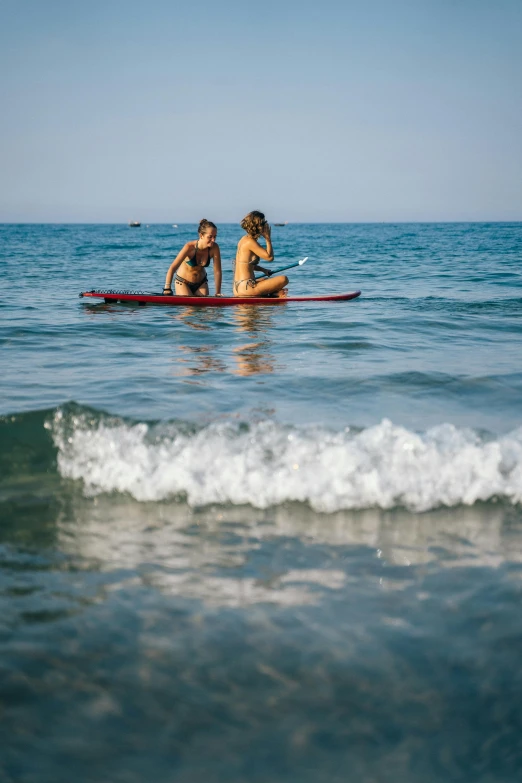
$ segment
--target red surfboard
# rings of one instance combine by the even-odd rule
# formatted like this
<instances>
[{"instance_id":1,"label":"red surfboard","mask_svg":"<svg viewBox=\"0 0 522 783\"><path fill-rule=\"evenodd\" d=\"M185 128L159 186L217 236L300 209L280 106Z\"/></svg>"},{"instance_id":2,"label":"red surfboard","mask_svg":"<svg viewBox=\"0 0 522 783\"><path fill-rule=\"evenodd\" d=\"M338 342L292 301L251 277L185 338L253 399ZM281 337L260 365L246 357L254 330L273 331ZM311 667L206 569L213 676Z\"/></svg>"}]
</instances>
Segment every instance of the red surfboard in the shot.
<instances>
[{"instance_id":1,"label":"red surfboard","mask_svg":"<svg viewBox=\"0 0 522 783\"><path fill-rule=\"evenodd\" d=\"M312 296L288 296L283 298L273 297L208 296L204 297L175 295L171 296L137 291L98 290L94 289L79 294L80 297L89 297L103 299L105 303L132 302L142 305L151 304L178 306L221 307L235 305L275 305L289 303L324 302L338 302L351 300L360 296L361 291L340 294Z\"/></svg>"}]
</instances>

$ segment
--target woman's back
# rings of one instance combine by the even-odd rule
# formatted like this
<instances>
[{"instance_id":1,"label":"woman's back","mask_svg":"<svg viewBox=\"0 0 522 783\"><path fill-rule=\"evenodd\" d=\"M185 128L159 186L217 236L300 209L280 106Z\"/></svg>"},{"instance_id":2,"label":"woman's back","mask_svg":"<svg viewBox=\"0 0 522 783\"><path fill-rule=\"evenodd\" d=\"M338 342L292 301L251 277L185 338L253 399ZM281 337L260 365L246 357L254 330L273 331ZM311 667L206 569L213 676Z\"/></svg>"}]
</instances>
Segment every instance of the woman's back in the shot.
<instances>
[{"instance_id":1,"label":"woman's back","mask_svg":"<svg viewBox=\"0 0 522 783\"><path fill-rule=\"evenodd\" d=\"M249 265L253 264L259 260L259 258L252 249L249 241L251 238L247 235L240 239L237 246L236 257L236 270L242 265Z\"/></svg>"}]
</instances>

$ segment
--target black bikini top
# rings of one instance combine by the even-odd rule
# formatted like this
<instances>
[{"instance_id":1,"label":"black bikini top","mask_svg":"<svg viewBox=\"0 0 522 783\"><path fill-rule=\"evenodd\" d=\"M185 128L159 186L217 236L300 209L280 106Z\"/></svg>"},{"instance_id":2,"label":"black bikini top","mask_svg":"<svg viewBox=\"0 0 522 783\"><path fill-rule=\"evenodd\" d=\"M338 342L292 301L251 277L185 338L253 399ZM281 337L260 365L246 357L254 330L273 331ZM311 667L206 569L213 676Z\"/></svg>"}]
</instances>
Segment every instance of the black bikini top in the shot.
<instances>
[{"instance_id":1,"label":"black bikini top","mask_svg":"<svg viewBox=\"0 0 522 783\"><path fill-rule=\"evenodd\" d=\"M195 252L195 256L191 259L186 259L187 266L194 267L198 266L197 259L198 244L196 241ZM208 255L207 262L201 265L204 269L210 265L210 259L211 257L210 252L210 248L208 248Z\"/></svg>"}]
</instances>

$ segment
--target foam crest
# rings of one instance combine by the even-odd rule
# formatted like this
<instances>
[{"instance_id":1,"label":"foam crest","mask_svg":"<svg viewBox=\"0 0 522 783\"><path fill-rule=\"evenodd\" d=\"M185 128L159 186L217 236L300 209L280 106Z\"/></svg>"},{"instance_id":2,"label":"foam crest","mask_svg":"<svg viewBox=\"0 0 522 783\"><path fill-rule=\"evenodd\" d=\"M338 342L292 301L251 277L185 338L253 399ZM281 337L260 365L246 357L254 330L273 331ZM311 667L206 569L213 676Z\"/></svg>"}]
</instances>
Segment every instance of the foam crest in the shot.
<instances>
[{"instance_id":1,"label":"foam crest","mask_svg":"<svg viewBox=\"0 0 522 783\"><path fill-rule=\"evenodd\" d=\"M50 426L58 452L58 465L61 476L82 481L87 495L108 492L128 493L139 501L157 501L183 496L192 507L210 504L249 504L260 509L294 501L306 503L319 512L376 507L384 509L401 506L420 512L441 506L468 505L497 498L517 503L522 502L522 427L499 439L487 440L474 431L443 424L418 435L387 420L361 431L346 429L336 432L314 427L299 428L285 427L271 421L250 424L225 422L215 423L198 430L182 424L133 424L109 417L95 419L84 414L71 414L58 410Z\"/></svg>"}]
</instances>

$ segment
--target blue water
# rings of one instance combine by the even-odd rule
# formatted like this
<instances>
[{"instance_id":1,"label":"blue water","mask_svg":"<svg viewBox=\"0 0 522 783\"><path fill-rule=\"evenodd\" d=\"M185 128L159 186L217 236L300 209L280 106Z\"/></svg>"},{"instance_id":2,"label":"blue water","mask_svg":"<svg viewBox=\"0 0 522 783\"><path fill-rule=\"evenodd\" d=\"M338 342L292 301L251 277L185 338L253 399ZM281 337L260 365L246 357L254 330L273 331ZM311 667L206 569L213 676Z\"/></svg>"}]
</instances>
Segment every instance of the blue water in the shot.
<instances>
[{"instance_id":1,"label":"blue water","mask_svg":"<svg viewBox=\"0 0 522 783\"><path fill-rule=\"evenodd\" d=\"M115 225L0 225L0 338L3 356L0 392L0 780L32 783L82 781L277 781L516 781L522 773L521 643L522 521L521 223L490 224L292 225L272 229L277 267L309 255L305 266L289 274L291 294L363 291L359 299L345 303L199 309L97 304L77 294L95 287L160 291L171 260L186 241L196 237L194 225L131 228ZM232 259L240 228L219 225L225 292L231 291Z\"/></svg>"}]
</instances>

